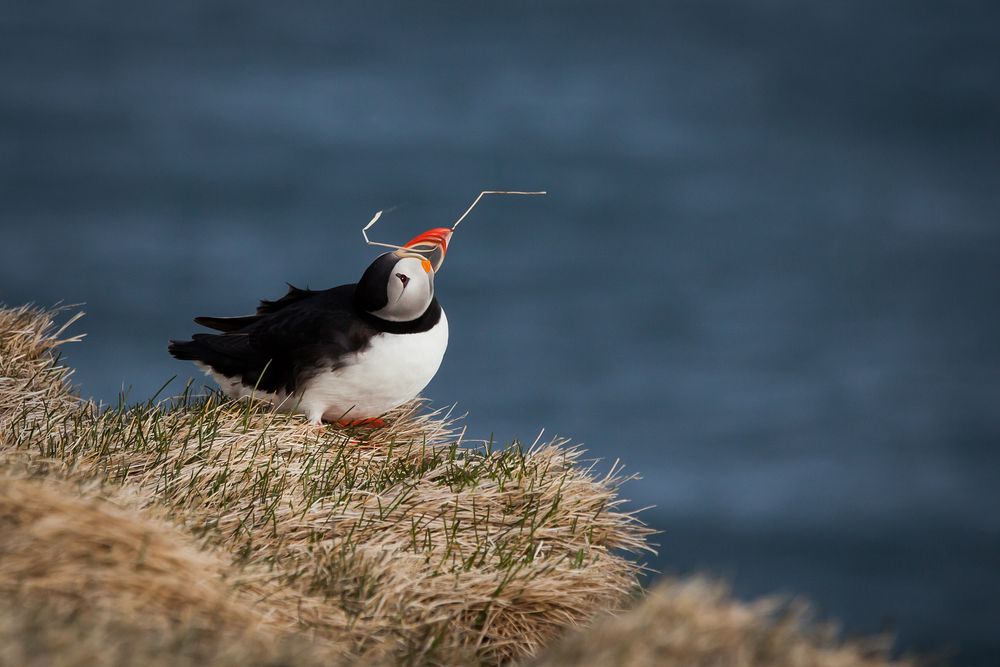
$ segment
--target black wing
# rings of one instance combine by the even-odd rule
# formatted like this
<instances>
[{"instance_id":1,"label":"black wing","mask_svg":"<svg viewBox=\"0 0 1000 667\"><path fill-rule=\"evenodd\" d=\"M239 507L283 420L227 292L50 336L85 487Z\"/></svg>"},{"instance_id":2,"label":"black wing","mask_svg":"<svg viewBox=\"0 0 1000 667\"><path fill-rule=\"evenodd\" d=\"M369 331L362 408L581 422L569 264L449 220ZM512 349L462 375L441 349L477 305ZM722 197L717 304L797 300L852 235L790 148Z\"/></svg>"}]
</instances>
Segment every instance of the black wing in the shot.
<instances>
[{"instance_id":1,"label":"black wing","mask_svg":"<svg viewBox=\"0 0 1000 667\"><path fill-rule=\"evenodd\" d=\"M293 392L317 372L325 368L335 368L343 364L346 356L365 348L376 331L358 315L352 304L353 284L323 291L291 290L287 296L273 302L263 301L257 315L240 318L208 318L216 324L225 323L224 334L195 334L190 341L170 341L169 351L175 358L202 362L226 377L238 377L243 384L267 392Z\"/></svg>"},{"instance_id":2,"label":"black wing","mask_svg":"<svg viewBox=\"0 0 1000 667\"><path fill-rule=\"evenodd\" d=\"M307 289L303 290L288 283L288 292L282 297L276 300L261 300L255 315L231 317L216 317L200 316L194 318L195 323L216 330L226 332L235 332L247 327L259 320L261 315L273 313L278 311L285 307L299 302L321 293Z\"/></svg>"},{"instance_id":3,"label":"black wing","mask_svg":"<svg viewBox=\"0 0 1000 667\"><path fill-rule=\"evenodd\" d=\"M284 296L277 300L272 301L268 300L262 300L256 311L257 316L276 312L286 307L300 302L316 295L342 290L346 295L348 291L344 288L351 288L349 293L353 294L354 285L343 286L322 292L313 291L308 289L300 289L286 282L289 288L288 292ZM350 306L350 303L344 305Z\"/></svg>"}]
</instances>

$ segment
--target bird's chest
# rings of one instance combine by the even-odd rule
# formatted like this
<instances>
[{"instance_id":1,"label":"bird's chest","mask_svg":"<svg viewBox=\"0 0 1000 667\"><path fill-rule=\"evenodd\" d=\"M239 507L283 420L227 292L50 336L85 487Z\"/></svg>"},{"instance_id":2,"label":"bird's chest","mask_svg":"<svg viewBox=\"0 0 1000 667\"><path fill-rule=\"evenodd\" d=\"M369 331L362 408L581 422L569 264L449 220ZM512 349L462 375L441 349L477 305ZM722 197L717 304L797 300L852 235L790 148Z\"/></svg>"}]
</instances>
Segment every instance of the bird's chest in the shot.
<instances>
[{"instance_id":1,"label":"bird's chest","mask_svg":"<svg viewBox=\"0 0 1000 667\"><path fill-rule=\"evenodd\" d=\"M344 368L344 375L356 375L359 379L376 381L386 386L417 386L416 392L422 389L434 376L440 365L447 346L448 336L447 321L443 315L436 326L425 332L406 334L395 334L385 333L375 336L368 347L356 355L354 363Z\"/></svg>"},{"instance_id":2,"label":"bird's chest","mask_svg":"<svg viewBox=\"0 0 1000 667\"><path fill-rule=\"evenodd\" d=\"M443 311L438 324L426 332L403 334L384 333L376 335L365 349L353 355L339 368L321 373L312 380L304 393L307 400L322 402L326 418L337 418L346 411L353 418L363 418L377 416L415 397L433 378L441 364L448 343L448 323Z\"/></svg>"}]
</instances>

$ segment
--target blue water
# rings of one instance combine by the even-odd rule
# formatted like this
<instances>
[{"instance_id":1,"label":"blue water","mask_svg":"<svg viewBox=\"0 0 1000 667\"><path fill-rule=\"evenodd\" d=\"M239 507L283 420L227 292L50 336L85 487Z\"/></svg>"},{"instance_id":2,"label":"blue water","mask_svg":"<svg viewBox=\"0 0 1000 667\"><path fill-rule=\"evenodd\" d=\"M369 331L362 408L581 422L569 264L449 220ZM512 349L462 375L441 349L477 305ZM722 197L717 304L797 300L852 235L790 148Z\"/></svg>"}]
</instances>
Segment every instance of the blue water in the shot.
<instances>
[{"instance_id":1,"label":"blue water","mask_svg":"<svg viewBox=\"0 0 1000 667\"><path fill-rule=\"evenodd\" d=\"M852 633L893 630L900 651L945 651L960 665L992 665L1000 654L1000 109L1000 4L985 2L761 2L420 4L224 2L3 2L0 14L0 301L86 302L86 341L66 351L83 394L113 401L124 383L140 401L176 373L179 386L194 370L166 356L165 340L192 332L191 315L245 313L258 298L280 296L285 281L317 288L354 281L373 256L358 234L374 210L398 205L376 230L389 243L452 221L482 188L548 189L548 198L488 201L460 228L436 287L453 329L449 353L427 396L469 413L470 436L533 440L539 429L572 436L605 460L619 459L644 478L626 489L662 534L656 567L669 573L707 571L728 577L742 597L785 590L805 595Z\"/></svg>"}]
</instances>

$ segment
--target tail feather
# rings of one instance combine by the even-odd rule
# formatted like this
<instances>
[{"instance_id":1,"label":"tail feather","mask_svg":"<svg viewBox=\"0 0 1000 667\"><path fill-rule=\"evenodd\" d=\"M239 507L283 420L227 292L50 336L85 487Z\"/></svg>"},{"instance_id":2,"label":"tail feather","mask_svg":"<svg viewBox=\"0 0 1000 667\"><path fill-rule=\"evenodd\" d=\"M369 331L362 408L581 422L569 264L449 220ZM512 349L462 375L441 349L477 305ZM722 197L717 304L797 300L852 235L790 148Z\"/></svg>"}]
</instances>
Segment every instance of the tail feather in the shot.
<instances>
[{"instance_id":1,"label":"tail feather","mask_svg":"<svg viewBox=\"0 0 1000 667\"><path fill-rule=\"evenodd\" d=\"M248 336L239 334L201 334L193 334L192 340L184 341L169 341L168 352L177 359L198 362L229 378L240 378L242 382L248 386L258 386L267 392L294 385L294 378L289 374L293 371L284 364L279 365L286 372L280 372L277 364L272 364L271 356L253 348ZM265 373L270 365L272 370Z\"/></svg>"},{"instance_id":2,"label":"tail feather","mask_svg":"<svg viewBox=\"0 0 1000 667\"><path fill-rule=\"evenodd\" d=\"M199 352L199 347L196 342L192 340L188 341L184 341L170 340L168 346L168 352L174 357L180 360L201 361L201 355Z\"/></svg>"},{"instance_id":3,"label":"tail feather","mask_svg":"<svg viewBox=\"0 0 1000 667\"><path fill-rule=\"evenodd\" d=\"M191 341L181 340L172 340L167 345L167 350L173 358L185 361L194 361L195 357L193 351L190 346Z\"/></svg>"}]
</instances>

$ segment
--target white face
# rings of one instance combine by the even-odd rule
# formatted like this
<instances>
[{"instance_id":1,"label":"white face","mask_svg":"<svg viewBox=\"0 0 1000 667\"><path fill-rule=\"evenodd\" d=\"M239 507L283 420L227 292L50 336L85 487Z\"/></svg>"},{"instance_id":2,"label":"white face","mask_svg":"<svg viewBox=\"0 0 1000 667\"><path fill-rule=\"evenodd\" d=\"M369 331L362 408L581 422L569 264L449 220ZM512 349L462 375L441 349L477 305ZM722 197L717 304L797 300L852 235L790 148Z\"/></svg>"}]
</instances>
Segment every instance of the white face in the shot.
<instances>
[{"instance_id":1,"label":"white face","mask_svg":"<svg viewBox=\"0 0 1000 667\"><path fill-rule=\"evenodd\" d=\"M426 272L423 262L418 258L407 257L399 260L391 270L387 286L387 305L372 314L384 320L400 322L412 321L422 316L430 304L433 297L433 270Z\"/></svg>"}]
</instances>

